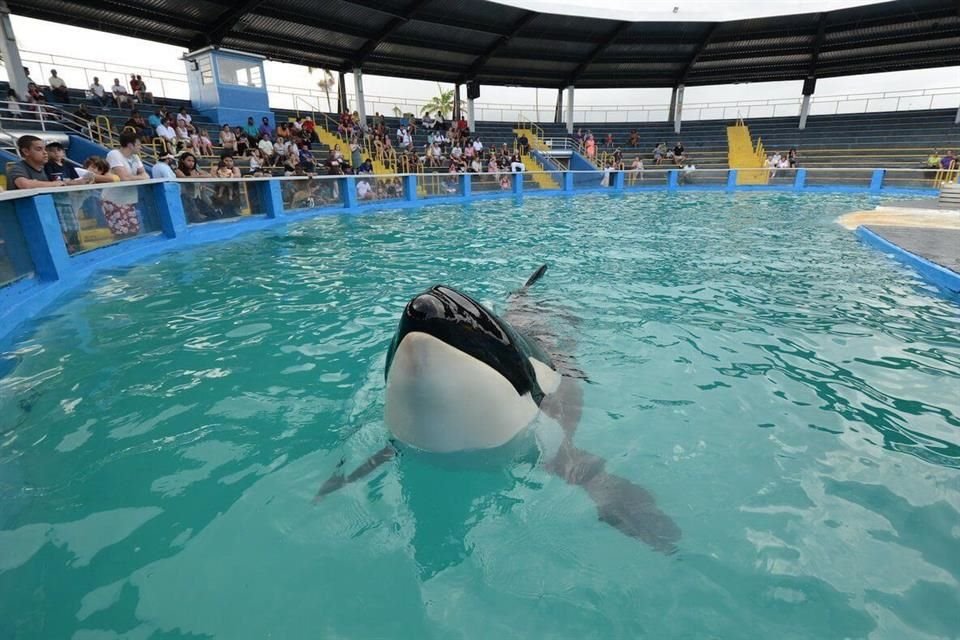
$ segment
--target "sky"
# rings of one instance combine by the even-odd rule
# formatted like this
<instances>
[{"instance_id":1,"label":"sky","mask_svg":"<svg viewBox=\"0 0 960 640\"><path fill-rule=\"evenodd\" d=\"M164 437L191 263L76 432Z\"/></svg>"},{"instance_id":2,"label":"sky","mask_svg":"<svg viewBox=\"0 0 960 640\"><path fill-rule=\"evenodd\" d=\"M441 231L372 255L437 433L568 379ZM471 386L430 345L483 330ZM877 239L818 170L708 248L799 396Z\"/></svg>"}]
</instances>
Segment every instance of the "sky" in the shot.
<instances>
[{"instance_id":1,"label":"sky","mask_svg":"<svg viewBox=\"0 0 960 640\"><path fill-rule=\"evenodd\" d=\"M150 88L172 97L188 98L182 48L15 16L10 18L26 65L31 67L33 77L45 83L51 67L55 67L70 86L87 86L97 73L104 84L132 71L143 74ZM760 2L743 0L501 0L505 3L537 10L563 11L583 15L651 20L727 20L753 15L788 14L841 8L866 3L862 0L781 0ZM960 86L960 67L819 80L816 98L825 100L825 96ZM326 110L326 97L316 86L319 74L310 75L303 66L265 61L267 85L278 94L272 105L279 107ZM539 105L541 120L550 120L557 95L556 89L483 86L478 104L478 119L512 119L516 110L509 105ZM438 83L364 75L364 84L369 110L390 113L395 105L407 110L411 102L423 102L438 93ZM685 110L691 111L691 105L744 100L787 99L795 103L800 99L800 81L751 84L746 91L743 85L686 88ZM575 102L578 109L610 105L610 109L594 112L598 121L628 105L659 106L665 110L670 98L670 89L577 90ZM921 98L916 106L948 107L960 104L958 94L937 98ZM765 106L756 106L742 116L786 115L795 106L783 105L773 114ZM630 120L658 119L655 111L635 109ZM294 99L293 94L304 95L312 90L316 97ZM347 75L348 94L353 94L352 75ZM860 109L859 103L848 101L845 108ZM870 106L893 103L873 101ZM335 108L336 90L330 94ZM730 112L711 117L731 117ZM822 109L834 108L825 101Z\"/></svg>"}]
</instances>

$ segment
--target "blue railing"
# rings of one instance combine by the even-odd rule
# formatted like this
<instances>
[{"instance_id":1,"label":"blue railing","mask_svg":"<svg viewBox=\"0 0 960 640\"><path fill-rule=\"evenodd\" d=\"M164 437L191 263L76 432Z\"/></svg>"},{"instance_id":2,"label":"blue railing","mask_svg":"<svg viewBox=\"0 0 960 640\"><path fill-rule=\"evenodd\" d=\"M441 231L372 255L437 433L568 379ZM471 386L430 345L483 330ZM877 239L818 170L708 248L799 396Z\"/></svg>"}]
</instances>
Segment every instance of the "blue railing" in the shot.
<instances>
[{"instance_id":1,"label":"blue railing","mask_svg":"<svg viewBox=\"0 0 960 640\"><path fill-rule=\"evenodd\" d=\"M77 285L99 268L131 264L183 245L211 242L307 216L358 211L371 208L404 208L436 203L460 203L482 199L650 191L820 191L926 195L936 194L927 171L918 170L855 169L851 170L778 169L764 186L737 185L737 170L656 169L633 171L548 172L557 188L541 188L535 172L492 174L424 174L227 179L195 179L65 187L47 191L14 191L0 194L0 338L6 337L20 321L37 313L67 289Z\"/></svg>"}]
</instances>

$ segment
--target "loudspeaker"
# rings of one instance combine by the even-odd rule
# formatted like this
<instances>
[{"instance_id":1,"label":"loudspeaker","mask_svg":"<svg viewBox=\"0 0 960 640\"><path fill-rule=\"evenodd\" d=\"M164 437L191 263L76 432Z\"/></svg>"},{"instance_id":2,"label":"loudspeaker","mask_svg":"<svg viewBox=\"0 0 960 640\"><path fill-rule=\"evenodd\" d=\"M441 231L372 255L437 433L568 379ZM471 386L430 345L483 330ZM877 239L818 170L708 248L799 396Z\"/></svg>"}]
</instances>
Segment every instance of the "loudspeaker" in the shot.
<instances>
[{"instance_id":1,"label":"loudspeaker","mask_svg":"<svg viewBox=\"0 0 960 640\"><path fill-rule=\"evenodd\" d=\"M478 82L472 81L467 83L467 95L468 99L476 99L480 97L480 86Z\"/></svg>"},{"instance_id":2,"label":"loudspeaker","mask_svg":"<svg viewBox=\"0 0 960 640\"><path fill-rule=\"evenodd\" d=\"M808 77L804 80L802 92L802 95L813 95L815 90L816 81L816 77Z\"/></svg>"}]
</instances>

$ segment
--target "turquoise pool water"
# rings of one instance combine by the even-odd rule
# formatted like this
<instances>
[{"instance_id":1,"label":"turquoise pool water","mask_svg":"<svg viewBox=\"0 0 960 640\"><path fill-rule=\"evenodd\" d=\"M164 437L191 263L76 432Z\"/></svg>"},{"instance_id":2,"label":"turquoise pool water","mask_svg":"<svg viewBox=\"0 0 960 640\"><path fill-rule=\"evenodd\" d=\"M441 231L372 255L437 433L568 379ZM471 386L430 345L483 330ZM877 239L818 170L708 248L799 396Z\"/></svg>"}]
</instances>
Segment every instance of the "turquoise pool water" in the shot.
<instances>
[{"instance_id":1,"label":"turquoise pool water","mask_svg":"<svg viewBox=\"0 0 960 640\"><path fill-rule=\"evenodd\" d=\"M150 264L106 274L22 331L0 365L0 638L819 638L945 638L960 633L960 307L834 223L836 216L875 202L863 196L696 193L530 199L320 218L171 255ZM667 556L601 522L584 491L544 472L534 450L483 459L428 457L409 452L314 506L311 499L342 458L352 468L383 445L383 366L396 321L407 299L437 281L459 287L496 307L542 261L551 265L534 296L563 316L578 365L589 377L576 445L606 458L608 470L648 489L683 532L677 553ZM549 434L549 420L540 418L533 431Z\"/></svg>"}]
</instances>

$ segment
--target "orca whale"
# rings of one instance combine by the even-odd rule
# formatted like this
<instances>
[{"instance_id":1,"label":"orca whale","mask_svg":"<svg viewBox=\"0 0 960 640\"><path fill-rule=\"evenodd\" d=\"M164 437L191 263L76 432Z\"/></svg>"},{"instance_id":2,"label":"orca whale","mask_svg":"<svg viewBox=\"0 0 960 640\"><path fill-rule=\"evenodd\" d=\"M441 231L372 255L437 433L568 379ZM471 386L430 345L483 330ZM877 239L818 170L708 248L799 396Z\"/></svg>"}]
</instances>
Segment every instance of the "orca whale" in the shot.
<instances>
[{"instance_id":1,"label":"orca whale","mask_svg":"<svg viewBox=\"0 0 960 640\"><path fill-rule=\"evenodd\" d=\"M419 450L438 454L499 448L514 440L541 411L557 421L563 429L562 442L543 457L545 470L583 488L596 504L599 519L665 553L673 553L682 534L676 524L656 506L656 501L648 491L626 479L606 472L604 459L575 447L572 440L582 415L582 373L575 368L569 356L550 353L544 331L536 331L539 313L527 296L528 289L544 275L547 265L542 265L510 299L511 307L502 319L470 296L449 286L436 285L414 297L404 309L388 351L386 366L385 423L397 441ZM339 467L319 490L315 502L339 488L362 477L396 456L398 447L389 443L346 477ZM530 327L530 332L520 331L516 325Z\"/></svg>"}]
</instances>

